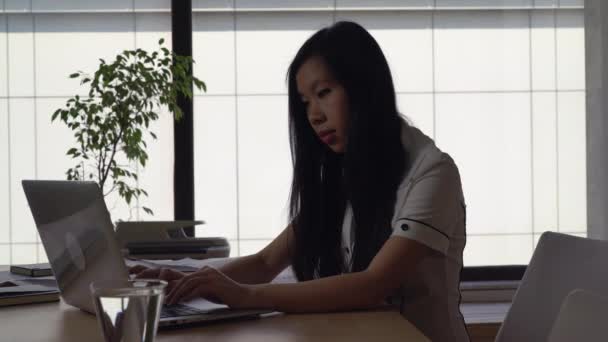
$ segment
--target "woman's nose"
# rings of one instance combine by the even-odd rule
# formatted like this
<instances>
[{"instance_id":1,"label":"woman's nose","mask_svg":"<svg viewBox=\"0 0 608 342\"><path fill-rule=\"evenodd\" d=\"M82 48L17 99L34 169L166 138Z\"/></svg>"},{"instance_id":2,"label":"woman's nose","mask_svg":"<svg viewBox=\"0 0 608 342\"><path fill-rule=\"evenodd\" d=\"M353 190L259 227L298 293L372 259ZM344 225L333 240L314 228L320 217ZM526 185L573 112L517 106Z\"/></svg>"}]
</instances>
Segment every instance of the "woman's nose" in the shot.
<instances>
[{"instance_id":1,"label":"woman's nose","mask_svg":"<svg viewBox=\"0 0 608 342\"><path fill-rule=\"evenodd\" d=\"M308 114L311 124L316 125L323 123L326 119L326 117L323 112L319 107L320 106L311 103L309 106L309 112Z\"/></svg>"}]
</instances>

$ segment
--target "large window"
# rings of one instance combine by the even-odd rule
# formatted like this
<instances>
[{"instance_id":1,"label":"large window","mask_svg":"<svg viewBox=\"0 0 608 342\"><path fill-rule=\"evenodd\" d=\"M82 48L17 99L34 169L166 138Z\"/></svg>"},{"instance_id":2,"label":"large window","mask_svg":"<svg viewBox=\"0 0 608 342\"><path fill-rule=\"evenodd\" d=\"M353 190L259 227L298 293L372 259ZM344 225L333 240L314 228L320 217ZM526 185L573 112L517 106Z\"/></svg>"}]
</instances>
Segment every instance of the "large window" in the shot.
<instances>
[{"instance_id":1,"label":"large window","mask_svg":"<svg viewBox=\"0 0 608 342\"><path fill-rule=\"evenodd\" d=\"M379 42L389 61L395 80L400 111L436 141L439 147L453 156L461 171L468 208L468 243L465 252L465 265L526 264L542 231L552 230L585 236L586 230L584 15L581 1L463 1L336 1L314 1L274 2L266 7L250 1L236 1L237 9L195 7L193 31L195 74L208 82L209 91L195 98L196 214L209 223L198 231L199 236L224 235L231 240L235 254L247 254L261 249L285 227L291 171L287 132L287 104L285 72L298 47L315 31L338 20L353 20L365 26Z\"/></svg>"},{"instance_id":2,"label":"large window","mask_svg":"<svg viewBox=\"0 0 608 342\"><path fill-rule=\"evenodd\" d=\"M197 236L225 236L232 242L232 256L250 254L262 248L286 226L291 169L287 131L286 68L299 47L313 32L338 20L354 20L367 27L385 52L394 76L400 111L454 157L461 172L468 208L468 242L465 252L465 265L527 264L540 233L547 230L586 235L585 62L583 1L551 0L436 0L402 1L322 0L308 1L195 0L193 4L193 51L195 75L207 82L208 92L195 94L194 104L196 217L208 223L197 230ZM74 138L62 124L50 124L50 114L69 97L84 90L66 76L77 70L94 70L99 58L112 56L122 49L138 47L153 49L160 37L171 40L170 1L16 1L4 0L0 20L0 264L45 260L19 181L24 178L61 179L71 163L64 155ZM173 219L173 135L171 118L166 114L156 128L160 138L151 148L150 164L141 172L141 181L151 195L145 204L155 209L154 219ZM137 209L131 211L108 199L113 219L152 219Z\"/></svg>"},{"instance_id":3,"label":"large window","mask_svg":"<svg viewBox=\"0 0 608 342\"><path fill-rule=\"evenodd\" d=\"M77 94L87 94L77 81L67 77L77 70L93 73L99 62L98 58L113 58L120 50L138 48L154 49L160 36L170 40L171 21L168 7L159 12L150 1L127 2L123 1L35 1L5 1L0 20L0 264L37 262L46 260L21 185L21 179L65 179L65 171L74 164L65 154L68 148L76 145L71 131L59 122L51 124L50 119L54 110L64 105L67 98ZM171 118L165 115L154 129L160 138L149 146L150 162L147 168L139 171L141 185L150 192L150 197L143 205L151 207L159 219L173 219L173 134ZM141 209L128 210L115 196L106 199L114 220L123 219L150 219Z\"/></svg>"}]
</instances>

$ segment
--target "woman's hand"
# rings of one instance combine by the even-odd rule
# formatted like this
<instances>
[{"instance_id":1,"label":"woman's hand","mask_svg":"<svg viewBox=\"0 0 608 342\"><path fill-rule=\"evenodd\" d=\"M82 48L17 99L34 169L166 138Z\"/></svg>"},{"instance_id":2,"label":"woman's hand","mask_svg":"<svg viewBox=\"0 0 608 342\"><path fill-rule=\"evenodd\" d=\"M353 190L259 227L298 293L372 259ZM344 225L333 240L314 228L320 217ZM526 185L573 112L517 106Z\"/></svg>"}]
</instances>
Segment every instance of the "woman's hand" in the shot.
<instances>
[{"instance_id":1,"label":"woman's hand","mask_svg":"<svg viewBox=\"0 0 608 342\"><path fill-rule=\"evenodd\" d=\"M149 269L148 267L141 265L135 265L128 268L129 275L130 274L136 274L136 275L145 270Z\"/></svg>"},{"instance_id":2,"label":"woman's hand","mask_svg":"<svg viewBox=\"0 0 608 342\"><path fill-rule=\"evenodd\" d=\"M204 298L213 302L225 304L232 308L253 308L257 306L254 302L254 295L252 286L237 283L215 268L205 266L200 270L191 274L182 277L168 293L166 303L170 305L181 301L185 301L199 297Z\"/></svg>"},{"instance_id":3,"label":"woman's hand","mask_svg":"<svg viewBox=\"0 0 608 342\"><path fill-rule=\"evenodd\" d=\"M143 266L135 266L130 268L129 272L136 274L136 279L158 279L166 281L167 285L165 293L169 293L174 287L182 278L186 276L184 273L180 272L167 268L147 268Z\"/></svg>"}]
</instances>

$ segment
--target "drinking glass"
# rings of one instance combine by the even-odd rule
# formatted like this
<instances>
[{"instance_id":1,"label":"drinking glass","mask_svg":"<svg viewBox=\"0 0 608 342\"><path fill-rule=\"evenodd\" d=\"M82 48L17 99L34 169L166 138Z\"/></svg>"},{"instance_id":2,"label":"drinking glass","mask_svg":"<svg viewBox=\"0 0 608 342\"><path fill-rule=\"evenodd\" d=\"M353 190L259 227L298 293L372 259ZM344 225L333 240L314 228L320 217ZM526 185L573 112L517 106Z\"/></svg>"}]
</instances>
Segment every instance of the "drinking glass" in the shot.
<instances>
[{"instance_id":1,"label":"drinking glass","mask_svg":"<svg viewBox=\"0 0 608 342\"><path fill-rule=\"evenodd\" d=\"M154 279L139 279L126 281L118 286L115 282L93 282L90 286L95 306L96 315L106 342L125 342L130 341L153 342L156 334L161 309L164 297L164 292L167 282Z\"/></svg>"}]
</instances>

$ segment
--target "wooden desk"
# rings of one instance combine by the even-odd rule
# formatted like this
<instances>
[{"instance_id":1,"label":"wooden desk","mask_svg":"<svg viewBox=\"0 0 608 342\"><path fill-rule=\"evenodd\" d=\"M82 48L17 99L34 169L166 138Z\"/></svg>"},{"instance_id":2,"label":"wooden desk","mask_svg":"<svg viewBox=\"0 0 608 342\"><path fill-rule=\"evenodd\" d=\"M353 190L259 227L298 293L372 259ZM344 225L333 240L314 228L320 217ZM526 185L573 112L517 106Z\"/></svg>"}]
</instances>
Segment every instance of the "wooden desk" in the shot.
<instances>
[{"instance_id":1,"label":"wooden desk","mask_svg":"<svg viewBox=\"0 0 608 342\"><path fill-rule=\"evenodd\" d=\"M396 312L392 311L357 312L322 314L277 315L254 320L218 322L192 327L169 330L160 330L156 340L160 342L179 341L189 341L194 338L198 341L246 342L298 342L313 341L317 342L341 340L346 341L413 341L411 342L428 341L414 326ZM64 342L103 341L96 317L69 306L62 302L34 304L0 308L0 332L2 341L15 341L40 342L59 341Z\"/></svg>"}]
</instances>

